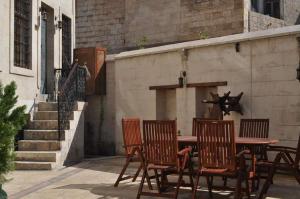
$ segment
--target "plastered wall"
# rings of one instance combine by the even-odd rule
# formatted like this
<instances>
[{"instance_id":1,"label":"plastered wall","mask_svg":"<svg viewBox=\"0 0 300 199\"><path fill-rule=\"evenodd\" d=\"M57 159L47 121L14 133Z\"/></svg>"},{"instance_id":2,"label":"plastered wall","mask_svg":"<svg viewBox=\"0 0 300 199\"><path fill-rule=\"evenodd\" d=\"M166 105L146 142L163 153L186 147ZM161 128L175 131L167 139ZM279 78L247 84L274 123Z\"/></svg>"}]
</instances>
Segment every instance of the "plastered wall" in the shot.
<instances>
[{"instance_id":1,"label":"plastered wall","mask_svg":"<svg viewBox=\"0 0 300 199\"><path fill-rule=\"evenodd\" d=\"M157 119L157 91L149 90L149 86L153 86L177 84L180 71L187 70L187 83L197 83L227 81L227 86L216 87L216 92L221 95L230 90L232 94L237 96L240 92L244 92L241 102L244 114L233 113L224 119L234 119L237 132L240 118L270 118L270 137L279 139L281 144L292 146L296 144L300 130L300 84L296 77L296 69L299 65L299 46L297 41L300 31L300 26L295 26L271 30L241 34L205 40L183 43L136 51L126 52L114 56L113 74L115 81L113 87L114 112L113 131L108 131L107 136L115 137L116 153L122 153L122 142L121 119L125 117L138 117L142 119ZM196 108L200 106L197 102L196 88L176 88L176 99L176 109L177 127L184 134L191 134L192 118L196 116ZM188 49L188 57L185 64L182 58L182 48ZM236 50L236 42L240 42L240 50Z\"/></svg>"}]
</instances>

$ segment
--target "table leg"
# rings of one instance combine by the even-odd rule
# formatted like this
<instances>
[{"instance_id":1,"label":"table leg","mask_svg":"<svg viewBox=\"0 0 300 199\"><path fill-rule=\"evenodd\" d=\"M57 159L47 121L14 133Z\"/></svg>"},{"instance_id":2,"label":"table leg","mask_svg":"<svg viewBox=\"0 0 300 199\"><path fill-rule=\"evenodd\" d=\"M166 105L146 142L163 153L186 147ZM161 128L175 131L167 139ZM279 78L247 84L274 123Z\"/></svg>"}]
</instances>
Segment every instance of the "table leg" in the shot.
<instances>
[{"instance_id":1,"label":"table leg","mask_svg":"<svg viewBox=\"0 0 300 199\"><path fill-rule=\"evenodd\" d=\"M251 192L254 192L255 190L256 185L255 187L256 170L256 157L254 149L254 148L255 147L251 148L251 152L252 166L251 165L252 169L251 167L252 173L252 177L251 182L252 180L251 187Z\"/></svg>"}]
</instances>

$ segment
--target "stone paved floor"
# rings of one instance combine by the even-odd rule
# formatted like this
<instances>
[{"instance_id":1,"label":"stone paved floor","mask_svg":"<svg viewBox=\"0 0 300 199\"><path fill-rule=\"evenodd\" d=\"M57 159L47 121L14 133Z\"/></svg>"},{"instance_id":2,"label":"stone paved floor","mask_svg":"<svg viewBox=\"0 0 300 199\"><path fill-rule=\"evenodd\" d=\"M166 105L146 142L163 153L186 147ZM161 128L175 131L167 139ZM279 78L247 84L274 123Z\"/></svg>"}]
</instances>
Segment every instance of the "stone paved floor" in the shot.
<instances>
[{"instance_id":1,"label":"stone paved floor","mask_svg":"<svg viewBox=\"0 0 300 199\"><path fill-rule=\"evenodd\" d=\"M11 181L3 186L9 195L9 199L23 198L34 199L131 199L136 198L136 195L139 183L139 179L136 183L128 182L121 182L118 188L114 188L113 185L124 162L124 158L116 157L111 158L102 158L85 160L81 163L74 166L53 171L16 171L10 174ZM272 186L267 195L269 199L300 199L300 187L293 178L277 175ZM233 198L231 193L227 191L214 192L213 199L228 199ZM180 199L187 199L191 198L191 192L187 189L182 189L180 192ZM205 188L200 190L198 194L200 199L209 199L208 195ZM135 165L129 169L129 173L134 173L137 165ZM201 184L205 186L203 178ZM146 199L152 197L142 197ZM255 194L254 192L253 197L254 199Z\"/></svg>"}]
</instances>

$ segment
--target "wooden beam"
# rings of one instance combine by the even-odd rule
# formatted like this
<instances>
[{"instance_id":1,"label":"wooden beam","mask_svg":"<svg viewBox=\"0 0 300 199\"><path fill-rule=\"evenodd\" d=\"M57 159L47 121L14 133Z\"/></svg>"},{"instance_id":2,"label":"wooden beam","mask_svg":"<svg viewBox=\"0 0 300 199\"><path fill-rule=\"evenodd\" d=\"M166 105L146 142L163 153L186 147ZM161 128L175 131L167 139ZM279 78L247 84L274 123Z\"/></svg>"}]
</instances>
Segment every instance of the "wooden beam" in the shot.
<instances>
[{"instance_id":1,"label":"wooden beam","mask_svg":"<svg viewBox=\"0 0 300 199\"><path fill-rule=\"evenodd\" d=\"M228 82L227 84L227 81L223 81L221 82L211 82L195 83L188 83L187 86L188 88L195 87L210 87L223 86L227 86Z\"/></svg>"},{"instance_id":2,"label":"wooden beam","mask_svg":"<svg viewBox=\"0 0 300 199\"><path fill-rule=\"evenodd\" d=\"M223 81L221 82L211 82L195 83L188 83L187 86L188 88L197 87L210 87L223 86L227 86L227 81ZM169 89L173 89L182 88L177 84L173 84L175 85L166 85L154 86L150 86L149 89L152 90L160 90Z\"/></svg>"},{"instance_id":3,"label":"wooden beam","mask_svg":"<svg viewBox=\"0 0 300 199\"><path fill-rule=\"evenodd\" d=\"M154 86L150 86L149 89L152 90L159 90L170 89L174 89L179 88L181 87L177 84L173 84L175 85L168 85Z\"/></svg>"}]
</instances>

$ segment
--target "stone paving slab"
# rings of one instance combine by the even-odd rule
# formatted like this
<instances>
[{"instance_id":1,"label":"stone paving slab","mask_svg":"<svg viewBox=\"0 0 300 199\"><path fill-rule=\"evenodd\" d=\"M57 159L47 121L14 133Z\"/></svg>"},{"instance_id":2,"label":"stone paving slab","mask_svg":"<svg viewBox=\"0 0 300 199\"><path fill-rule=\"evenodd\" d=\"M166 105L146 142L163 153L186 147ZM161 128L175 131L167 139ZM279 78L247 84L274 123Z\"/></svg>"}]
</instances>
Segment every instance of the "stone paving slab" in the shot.
<instances>
[{"instance_id":1,"label":"stone paving slab","mask_svg":"<svg viewBox=\"0 0 300 199\"><path fill-rule=\"evenodd\" d=\"M17 171L13 172L8 176L14 179L5 185L4 188L9 194L9 199L21 198L30 199L95 199L127 199L136 198L140 178L135 182L127 181L121 182L118 188L114 188L113 185L120 171L125 160L124 158L116 157L108 158L88 159L79 164L58 170L52 171ZM300 188L296 181L291 177L281 176L277 175L268 193L268 199L300 199ZM216 199L230 199L234 197L230 191L215 191L213 198ZM198 193L199 198L209 199L204 179L202 179L201 184L203 188ZM180 191L179 199L187 199L191 198L191 191L189 188L185 188ZM139 164L135 164L127 170L129 174L134 174ZM223 182L217 179L216 178L216 184ZM174 176L169 180L177 180ZM146 199L155 197L141 197ZM146 183L144 188L147 188ZM235 183L233 181L229 183ZM255 194L253 194L254 199Z\"/></svg>"}]
</instances>

